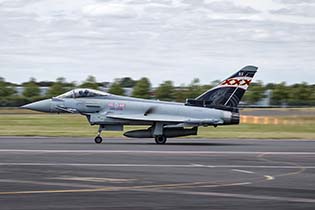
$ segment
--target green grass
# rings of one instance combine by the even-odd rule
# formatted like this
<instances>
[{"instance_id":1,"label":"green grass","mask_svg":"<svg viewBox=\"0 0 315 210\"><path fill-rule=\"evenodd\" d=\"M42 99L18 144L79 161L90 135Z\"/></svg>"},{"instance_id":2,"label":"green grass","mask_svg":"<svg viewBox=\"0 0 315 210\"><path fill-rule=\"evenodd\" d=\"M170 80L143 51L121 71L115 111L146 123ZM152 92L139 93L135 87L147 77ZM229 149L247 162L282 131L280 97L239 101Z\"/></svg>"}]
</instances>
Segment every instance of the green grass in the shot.
<instances>
[{"instance_id":1,"label":"green grass","mask_svg":"<svg viewBox=\"0 0 315 210\"><path fill-rule=\"evenodd\" d=\"M227 138L248 139L284 139L282 138L291 139L315 139L315 124L301 125L266 125L244 124L233 126L225 126L219 127L215 129L207 128L202 128L198 136L206 138Z\"/></svg>"},{"instance_id":2,"label":"green grass","mask_svg":"<svg viewBox=\"0 0 315 210\"><path fill-rule=\"evenodd\" d=\"M25 109L22 109L14 107L0 107L0 115L5 114L42 114L41 112L33 111Z\"/></svg>"},{"instance_id":3,"label":"green grass","mask_svg":"<svg viewBox=\"0 0 315 210\"><path fill-rule=\"evenodd\" d=\"M2 114L0 117L0 136L62 136L85 137L92 137L96 135L98 126L90 126L84 116L67 114L63 115L53 114ZM296 125L266 125L244 124L232 126L223 126L215 128L211 127L200 127L198 138L217 138L258 139L278 139L282 138L295 139L315 139L315 116L312 117L284 117L282 118L296 123ZM103 137L121 137L123 132L103 131ZM135 129L144 128L139 126L135 127L130 126L126 126L124 131ZM197 136L190 136L194 138Z\"/></svg>"}]
</instances>

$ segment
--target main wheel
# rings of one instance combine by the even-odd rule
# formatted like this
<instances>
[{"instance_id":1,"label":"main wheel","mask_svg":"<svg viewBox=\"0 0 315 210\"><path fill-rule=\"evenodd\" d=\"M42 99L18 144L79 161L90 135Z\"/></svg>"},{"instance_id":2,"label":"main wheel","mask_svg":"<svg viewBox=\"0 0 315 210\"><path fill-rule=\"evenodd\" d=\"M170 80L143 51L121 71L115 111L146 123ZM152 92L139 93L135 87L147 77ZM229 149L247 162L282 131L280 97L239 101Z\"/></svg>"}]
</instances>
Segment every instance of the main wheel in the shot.
<instances>
[{"instance_id":1,"label":"main wheel","mask_svg":"<svg viewBox=\"0 0 315 210\"><path fill-rule=\"evenodd\" d=\"M102 143L102 137L98 136L97 137L96 136L94 140L96 144L98 144Z\"/></svg>"},{"instance_id":2,"label":"main wheel","mask_svg":"<svg viewBox=\"0 0 315 210\"><path fill-rule=\"evenodd\" d=\"M167 138L166 137L162 135L163 136L156 136L155 139L156 144L165 144L167 140Z\"/></svg>"}]
</instances>

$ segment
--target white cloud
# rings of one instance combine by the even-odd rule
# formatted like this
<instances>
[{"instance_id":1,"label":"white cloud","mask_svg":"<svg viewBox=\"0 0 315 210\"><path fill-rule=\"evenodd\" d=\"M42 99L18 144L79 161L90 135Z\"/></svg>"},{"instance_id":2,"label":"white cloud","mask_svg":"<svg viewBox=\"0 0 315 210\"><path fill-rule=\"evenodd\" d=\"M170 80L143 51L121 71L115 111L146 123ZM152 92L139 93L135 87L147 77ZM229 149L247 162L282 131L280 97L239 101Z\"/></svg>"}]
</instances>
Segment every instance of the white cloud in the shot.
<instances>
[{"instance_id":1,"label":"white cloud","mask_svg":"<svg viewBox=\"0 0 315 210\"><path fill-rule=\"evenodd\" d=\"M249 6L245 6L238 4L236 4L232 1L221 1L205 0L205 3L208 8L214 12L219 13L223 13L227 14L232 13L240 14L238 13L247 14L254 14L259 13L259 11Z\"/></svg>"},{"instance_id":2,"label":"white cloud","mask_svg":"<svg viewBox=\"0 0 315 210\"><path fill-rule=\"evenodd\" d=\"M92 16L107 16L123 18L129 18L136 17L137 15L136 11L130 6L128 5L113 3L99 3L95 4L84 6L82 10L84 14L86 14Z\"/></svg>"},{"instance_id":3,"label":"white cloud","mask_svg":"<svg viewBox=\"0 0 315 210\"><path fill-rule=\"evenodd\" d=\"M313 4L315 3L314 0L273 0L276 2L284 4Z\"/></svg>"},{"instance_id":4,"label":"white cloud","mask_svg":"<svg viewBox=\"0 0 315 210\"><path fill-rule=\"evenodd\" d=\"M155 85L166 79L163 75L173 78L176 84L187 83L194 77L200 77L204 83L223 77L246 64L254 64L260 67L259 79L267 81L276 80L286 80L290 82L301 80L311 81L315 76L315 61L312 57L315 53L315 17L307 16L272 13L268 11L284 8L295 9L295 13L307 3L301 4L285 4L281 1L267 0L262 1L240 0L209 0L205 1L187 0L111 0L106 1L94 0L9 0L0 2L0 75L11 81L23 81L31 75L40 79L53 79L59 76L64 76L71 80L83 81L89 73L94 75L101 81L110 81L116 77L129 76L136 78L148 75ZM296 71L297 66L303 64L298 68L310 71L310 75L304 76ZM273 71L279 72L276 76Z\"/></svg>"},{"instance_id":5,"label":"white cloud","mask_svg":"<svg viewBox=\"0 0 315 210\"><path fill-rule=\"evenodd\" d=\"M296 6L292 6L284 8L283 8L276 10L271 10L271 13L278 15L286 15L293 16L310 17L315 18L315 6L307 5L294 5Z\"/></svg>"}]
</instances>

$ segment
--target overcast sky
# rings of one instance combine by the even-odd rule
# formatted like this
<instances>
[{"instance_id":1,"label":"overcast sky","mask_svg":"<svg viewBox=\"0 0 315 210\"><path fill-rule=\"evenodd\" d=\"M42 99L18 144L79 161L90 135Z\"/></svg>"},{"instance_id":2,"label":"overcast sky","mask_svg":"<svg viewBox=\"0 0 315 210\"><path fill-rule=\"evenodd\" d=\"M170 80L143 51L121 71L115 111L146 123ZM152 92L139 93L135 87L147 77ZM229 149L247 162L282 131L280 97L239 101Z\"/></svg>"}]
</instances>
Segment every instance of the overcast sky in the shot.
<instances>
[{"instance_id":1,"label":"overcast sky","mask_svg":"<svg viewBox=\"0 0 315 210\"><path fill-rule=\"evenodd\" d=\"M258 66L260 70L255 79L267 82L278 82L285 81L292 83L304 81L315 84L315 0L0 0L0 75L8 81L17 82L27 81L31 76L40 80L53 80L61 76L70 81L82 81L89 75L95 75L98 81L111 81L115 78L130 76L135 79L147 76L155 86L165 80L173 80L176 85L187 84L194 78L199 78L205 84L216 79L222 79L244 66L250 64Z\"/></svg>"}]
</instances>

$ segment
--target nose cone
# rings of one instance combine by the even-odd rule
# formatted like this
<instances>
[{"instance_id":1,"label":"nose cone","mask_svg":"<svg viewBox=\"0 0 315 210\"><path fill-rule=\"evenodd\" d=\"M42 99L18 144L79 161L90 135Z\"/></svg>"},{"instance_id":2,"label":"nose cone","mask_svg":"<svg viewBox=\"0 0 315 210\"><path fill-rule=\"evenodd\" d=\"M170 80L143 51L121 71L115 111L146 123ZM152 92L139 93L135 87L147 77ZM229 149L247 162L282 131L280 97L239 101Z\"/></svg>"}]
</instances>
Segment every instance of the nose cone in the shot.
<instances>
[{"instance_id":1,"label":"nose cone","mask_svg":"<svg viewBox=\"0 0 315 210\"><path fill-rule=\"evenodd\" d=\"M36 102L28 104L25 105L20 108L28 109L36 111L45 112L50 112L51 110L51 99L45 99L47 100L43 100Z\"/></svg>"}]
</instances>

